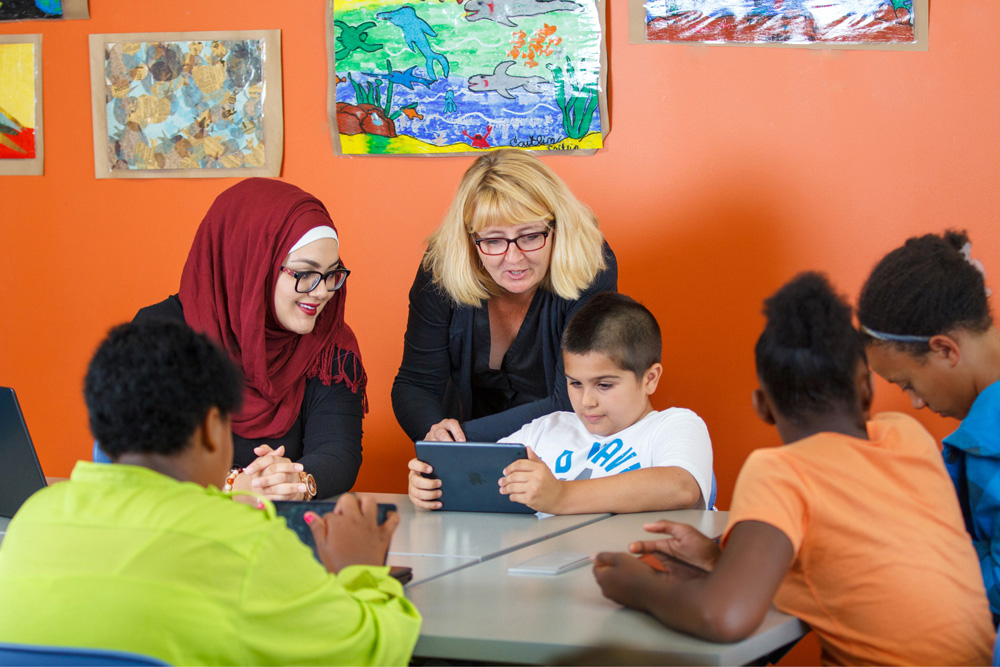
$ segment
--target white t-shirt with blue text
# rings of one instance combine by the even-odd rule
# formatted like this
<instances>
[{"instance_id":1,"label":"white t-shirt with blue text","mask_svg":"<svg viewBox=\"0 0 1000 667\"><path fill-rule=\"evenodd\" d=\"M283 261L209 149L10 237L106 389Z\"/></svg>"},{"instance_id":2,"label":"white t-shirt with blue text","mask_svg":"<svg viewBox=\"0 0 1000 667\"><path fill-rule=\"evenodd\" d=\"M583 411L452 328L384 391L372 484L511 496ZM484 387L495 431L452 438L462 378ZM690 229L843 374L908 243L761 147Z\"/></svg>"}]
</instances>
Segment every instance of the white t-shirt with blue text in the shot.
<instances>
[{"instance_id":1,"label":"white t-shirt with blue text","mask_svg":"<svg viewBox=\"0 0 1000 667\"><path fill-rule=\"evenodd\" d=\"M601 437L590 433L574 412L557 412L538 418L499 442L521 443L531 447L559 480L578 480L604 477L640 468L676 466L690 472L702 491L702 500L696 508L703 509L711 493L713 466L713 455L710 437L704 421L693 411L682 408L670 408L663 411L653 411L634 424L615 434Z\"/></svg>"}]
</instances>

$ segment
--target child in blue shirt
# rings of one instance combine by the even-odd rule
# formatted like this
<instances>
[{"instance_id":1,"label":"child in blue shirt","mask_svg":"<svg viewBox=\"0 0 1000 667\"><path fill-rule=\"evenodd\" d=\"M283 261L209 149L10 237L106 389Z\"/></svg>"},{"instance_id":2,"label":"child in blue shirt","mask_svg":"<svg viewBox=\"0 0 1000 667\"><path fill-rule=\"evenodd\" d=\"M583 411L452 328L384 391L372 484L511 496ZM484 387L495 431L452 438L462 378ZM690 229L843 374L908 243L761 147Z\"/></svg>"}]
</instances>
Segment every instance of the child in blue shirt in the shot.
<instances>
[{"instance_id":1,"label":"child in blue shirt","mask_svg":"<svg viewBox=\"0 0 1000 667\"><path fill-rule=\"evenodd\" d=\"M943 457L959 497L967 528L976 547L994 619L1000 614L1000 331L993 325L982 263L971 258L971 244L965 232L949 231L910 239L879 261L864 285L859 300L858 317L872 370L890 382L899 385L909 396L915 409L927 408L940 415L962 420L959 429L944 439Z\"/></svg>"}]
</instances>

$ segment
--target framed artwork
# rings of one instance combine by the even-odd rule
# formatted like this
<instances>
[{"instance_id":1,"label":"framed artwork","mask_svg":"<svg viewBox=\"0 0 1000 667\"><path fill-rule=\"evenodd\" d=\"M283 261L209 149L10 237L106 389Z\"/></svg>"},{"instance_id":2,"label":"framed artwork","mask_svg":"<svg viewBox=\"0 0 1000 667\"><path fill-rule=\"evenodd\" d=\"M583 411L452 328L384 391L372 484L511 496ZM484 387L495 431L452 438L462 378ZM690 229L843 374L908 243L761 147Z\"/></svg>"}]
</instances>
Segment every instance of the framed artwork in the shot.
<instances>
[{"instance_id":1,"label":"framed artwork","mask_svg":"<svg viewBox=\"0 0 1000 667\"><path fill-rule=\"evenodd\" d=\"M838 48L884 50L926 50L928 45L928 0L630 0L629 30L631 43L691 43L725 44L811 48Z\"/></svg>"},{"instance_id":2,"label":"framed artwork","mask_svg":"<svg viewBox=\"0 0 1000 667\"><path fill-rule=\"evenodd\" d=\"M464 2L417 0L327 0L328 110L334 151L344 155L400 155L421 156L466 155L501 147L588 154L602 147L609 124L606 98L607 78L603 0L469 0Z\"/></svg>"},{"instance_id":3,"label":"framed artwork","mask_svg":"<svg viewBox=\"0 0 1000 667\"><path fill-rule=\"evenodd\" d=\"M1 0L0 5L0 21L50 20L69 19L85 19L89 18L88 0Z\"/></svg>"},{"instance_id":4,"label":"framed artwork","mask_svg":"<svg viewBox=\"0 0 1000 667\"><path fill-rule=\"evenodd\" d=\"M280 30L228 32L90 35L95 171L96 178L186 178L280 176L283 148Z\"/></svg>"},{"instance_id":5,"label":"framed artwork","mask_svg":"<svg viewBox=\"0 0 1000 667\"><path fill-rule=\"evenodd\" d=\"M41 46L43 37L39 34L22 35L0 35L0 175L39 175L43 173Z\"/></svg>"}]
</instances>

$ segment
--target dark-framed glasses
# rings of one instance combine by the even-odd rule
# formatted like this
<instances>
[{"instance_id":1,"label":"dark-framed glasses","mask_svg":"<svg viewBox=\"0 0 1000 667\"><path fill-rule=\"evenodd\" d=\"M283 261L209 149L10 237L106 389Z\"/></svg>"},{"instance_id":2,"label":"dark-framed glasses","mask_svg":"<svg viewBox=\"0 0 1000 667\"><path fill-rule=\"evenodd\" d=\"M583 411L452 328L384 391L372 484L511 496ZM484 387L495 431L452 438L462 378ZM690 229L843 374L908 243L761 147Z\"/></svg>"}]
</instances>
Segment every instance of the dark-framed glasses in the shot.
<instances>
[{"instance_id":1,"label":"dark-framed glasses","mask_svg":"<svg viewBox=\"0 0 1000 667\"><path fill-rule=\"evenodd\" d=\"M282 266L280 270L296 279L295 291L299 293L308 293L314 290L319 286L320 282L324 282L328 292L336 291L341 288L344 284L351 271L343 267L338 268L324 274L317 271L294 271Z\"/></svg>"},{"instance_id":2,"label":"dark-framed glasses","mask_svg":"<svg viewBox=\"0 0 1000 667\"><path fill-rule=\"evenodd\" d=\"M552 230L545 230L520 235L510 239L501 237L479 238L474 238L474 242L482 253L486 255L502 255L507 252L511 243L515 244L517 248L523 252L531 252L539 250L545 246L547 237Z\"/></svg>"}]
</instances>

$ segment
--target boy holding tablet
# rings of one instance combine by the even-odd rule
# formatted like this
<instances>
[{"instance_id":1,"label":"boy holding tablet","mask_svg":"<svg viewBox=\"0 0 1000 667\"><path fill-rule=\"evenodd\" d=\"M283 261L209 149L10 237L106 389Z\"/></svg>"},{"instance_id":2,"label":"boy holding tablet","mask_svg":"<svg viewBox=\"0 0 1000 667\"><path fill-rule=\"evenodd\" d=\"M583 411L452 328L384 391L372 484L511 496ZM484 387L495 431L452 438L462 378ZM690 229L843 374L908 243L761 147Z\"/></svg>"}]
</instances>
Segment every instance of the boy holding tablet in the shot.
<instances>
[{"instance_id":1,"label":"boy holding tablet","mask_svg":"<svg viewBox=\"0 0 1000 667\"><path fill-rule=\"evenodd\" d=\"M749 456L737 480L728 524L720 546L690 526L664 521L648 524L645 529L664 538L630 544L632 554L601 553L593 557L595 577L605 596L624 605L650 613L669 627L717 642L736 642L755 632L771 605L805 621L819 636L823 664L990 664L994 631L974 548L964 529L961 511L934 439L918 422L903 414L885 413L869 418L873 390L860 339L852 324L851 311L819 274L807 273L796 278L765 302L766 326L755 347L759 387L752 396L758 417L775 426L785 446L758 449Z\"/></svg>"},{"instance_id":2,"label":"boy holding tablet","mask_svg":"<svg viewBox=\"0 0 1000 667\"><path fill-rule=\"evenodd\" d=\"M499 480L500 493L535 510L555 514L610 512L618 513L705 507L711 492L712 448L706 425L694 412L680 408L654 411L650 399L662 375L660 329L654 317L644 306L619 293L602 293L592 298L572 319L564 332L562 343L566 381L574 412L557 412L537 419L501 441L527 444L529 458L510 463ZM440 481L422 477L429 466L414 458L410 466L409 498L418 506L434 509L440 506Z\"/></svg>"}]
</instances>

